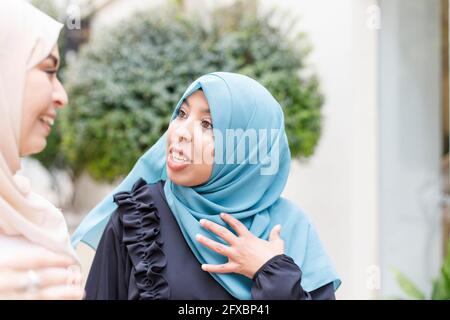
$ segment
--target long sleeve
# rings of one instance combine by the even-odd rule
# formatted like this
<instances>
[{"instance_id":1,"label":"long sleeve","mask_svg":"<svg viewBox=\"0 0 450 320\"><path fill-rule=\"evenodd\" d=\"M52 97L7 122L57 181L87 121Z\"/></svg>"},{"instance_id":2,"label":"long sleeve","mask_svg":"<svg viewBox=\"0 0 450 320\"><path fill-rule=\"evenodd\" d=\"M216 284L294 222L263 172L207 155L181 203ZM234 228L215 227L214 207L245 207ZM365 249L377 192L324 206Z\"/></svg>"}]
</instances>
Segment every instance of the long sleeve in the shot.
<instances>
[{"instance_id":1,"label":"long sleeve","mask_svg":"<svg viewBox=\"0 0 450 320\"><path fill-rule=\"evenodd\" d=\"M99 244L89 273L85 289L87 300L123 300L128 299L128 282L125 262L121 243L114 229L113 221L110 221L106 227Z\"/></svg>"},{"instance_id":2,"label":"long sleeve","mask_svg":"<svg viewBox=\"0 0 450 320\"><path fill-rule=\"evenodd\" d=\"M251 290L253 299L258 300L335 300L333 283L329 283L313 291L309 292L305 291L300 284L302 273L300 269L295 263L292 258L284 254L273 257L264 264L255 274L253 278L253 285Z\"/></svg>"}]
</instances>

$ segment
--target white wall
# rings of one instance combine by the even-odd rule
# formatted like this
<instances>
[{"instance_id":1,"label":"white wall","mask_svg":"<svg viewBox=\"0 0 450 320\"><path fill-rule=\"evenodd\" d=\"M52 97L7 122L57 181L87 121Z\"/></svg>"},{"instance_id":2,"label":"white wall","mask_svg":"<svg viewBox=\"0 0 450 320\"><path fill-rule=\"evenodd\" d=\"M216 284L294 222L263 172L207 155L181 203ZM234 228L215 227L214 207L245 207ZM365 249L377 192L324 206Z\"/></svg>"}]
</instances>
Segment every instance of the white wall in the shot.
<instances>
[{"instance_id":1,"label":"white wall","mask_svg":"<svg viewBox=\"0 0 450 320\"><path fill-rule=\"evenodd\" d=\"M396 267L408 276L423 290L430 292L432 279L439 271L442 249L441 219L442 211L439 207L440 185L441 141L441 89L440 5L440 0L383 0L380 5L384 13L380 41L380 142L382 146L380 154L380 167L381 259L383 292L388 295L401 293L389 268Z\"/></svg>"},{"instance_id":2,"label":"white wall","mask_svg":"<svg viewBox=\"0 0 450 320\"><path fill-rule=\"evenodd\" d=\"M300 15L300 28L307 33L313 46L313 50L310 61L315 67L320 77L322 87L326 100L323 110L324 120L322 137L313 158L304 163L294 162L289 180L284 195L296 202L311 215L320 233L323 242L334 262L343 282L337 293L337 298L354 299L362 299L373 298L378 293L366 284L370 279L372 265L377 265L377 141L377 113L376 109L377 95L376 79L377 41L377 31L369 29L366 25L366 10L373 1L349 0L334 1L329 0L304 1L280 1L278 5ZM268 7L273 1L263 1Z\"/></svg>"}]
</instances>

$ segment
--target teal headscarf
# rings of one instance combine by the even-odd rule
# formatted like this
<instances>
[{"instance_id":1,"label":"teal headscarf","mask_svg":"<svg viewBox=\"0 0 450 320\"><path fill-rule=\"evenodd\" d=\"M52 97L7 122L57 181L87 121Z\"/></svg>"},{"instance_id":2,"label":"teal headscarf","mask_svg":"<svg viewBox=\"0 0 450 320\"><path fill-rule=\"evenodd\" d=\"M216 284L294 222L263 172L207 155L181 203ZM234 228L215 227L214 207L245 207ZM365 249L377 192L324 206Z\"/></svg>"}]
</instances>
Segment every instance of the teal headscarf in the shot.
<instances>
[{"instance_id":1,"label":"teal headscarf","mask_svg":"<svg viewBox=\"0 0 450 320\"><path fill-rule=\"evenodd\" d=\"M134 183L141 177L149 183L165 180L164 192L169 206L178 223L186 241L200 263L217 264L227 263L228 258L213 251L199 243L194 237L198 232L225 244L225 242L200 226L199 219L206 218L232 230L218 215L222 212L227 212L243 223L257 237L267 240L273 227L278 224L282 225L281 236L285 243L285 254L291 257L302 270L301 286L307 291L311 291L333 281L335 290L340 285L340 281L319 239L318 235L309 219L296 205L280 196L285 186L288 176L290 164L290 152L284 128L284 117L280 105L266 89L256 81L246 76L232 73L218 72L202 76L191 84L180 99L171 118L177 117L178 110L184 100L197 90L202 89L209 104L214 130L226 138L229 129L269 133L261 135L257 145L245 149L245 154L238 155L238 149L246 143L248 136L242 135L233 145L227 141L226 147L215 137L214 162L211 176L206 183L193 187L180 186L167 179L166 170L166 146L167 132L139 159L132 170L119 186L89 213L74 233L72 244L75 246L81 241L96 249L106 224L117 206L113 201L113 194L122 191L130 191ZM251 299L252 280L242 275L233 273L222 274L212 273L213 277L231 294L238 299ZM258 161L251 161L257 158L259 149L266 150Z\"/></svg>"}]
</instances>

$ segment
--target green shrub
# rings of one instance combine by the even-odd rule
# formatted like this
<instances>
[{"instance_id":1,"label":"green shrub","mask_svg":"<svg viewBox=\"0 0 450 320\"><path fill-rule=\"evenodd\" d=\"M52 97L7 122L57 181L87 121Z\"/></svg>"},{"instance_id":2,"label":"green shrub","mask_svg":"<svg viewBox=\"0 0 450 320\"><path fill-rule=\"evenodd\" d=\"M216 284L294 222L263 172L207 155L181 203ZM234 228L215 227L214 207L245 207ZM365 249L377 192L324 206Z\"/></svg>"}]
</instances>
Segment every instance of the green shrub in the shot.
<instances>
[{"instance_id":1,"label":"green shrub","mask_svg":"<svg viewBox=\"0 0 450 320\"><path fill-rule=\"evenodd\" d=\"M139 156L153 144L167 128L174 106L188 85L200 75L215 71L226 71L242 73L254 77L269 89L284 108L287 133L293 157L307 157L312 155L321 131L321 107L323 100L315 76L303 76L304 60L308 53L305 40L302 35L290 40L278 29L269 24L269 16L257 18L257 14L242 9L243 3L239 3L228 9L222 9L215 17L209 26L202 25L196 17L189 17L180 10L162 10L157 13L141 12L121 21L115 26L102 32L83 47L76 62L70 66L66 75L70 104L62 113L61 123L63 152L75 174L85 169L96 179L110 181L128 172Z\"/></svg>"}]
</instances>

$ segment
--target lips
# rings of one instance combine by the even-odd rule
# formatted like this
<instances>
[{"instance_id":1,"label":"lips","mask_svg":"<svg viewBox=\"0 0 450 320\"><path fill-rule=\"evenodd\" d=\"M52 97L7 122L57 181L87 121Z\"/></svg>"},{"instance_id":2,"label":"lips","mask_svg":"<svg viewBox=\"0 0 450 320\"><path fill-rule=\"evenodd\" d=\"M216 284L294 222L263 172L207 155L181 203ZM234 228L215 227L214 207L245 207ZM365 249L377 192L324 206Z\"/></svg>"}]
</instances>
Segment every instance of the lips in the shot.
<instances>
[{"instance_id":1,"label":"lips","mask_svg":"<svg viewBox=\"0 0 450 320\"><path fill-rule=\"evenodd\" d=\"M46 135L50 134L50 133L55 122L56 117L56 113L49 113L39 117L39 122L41 123Z\"/></svg>"},{"instance_id":2,"label":"lips","mask_svg":"<svg viewBox=\"0 0 450 320\"><path fill-rule=\"evenodd\" d=\"M44 123L51 127L53 126L56 118L56 115L52 114L47 114L40 117L39 120Z\"/></svg>"},{"instance_id":3,"label":"lips","mask_svg":"<svg viewBox=\"0 0 450 320\"><path fill-rule=\"evenodd\" d=\"M181 148L175 146L171 146L169 150L167 157L167 163L168 167L172 170L177 171L181 170L185 168L190 164L191 164L191 160L187 157Z\"/></svg>"},{"instance_id":4,"label":"lips","mask_svg":"<svg viewBox=\"0 0 450 320\"><path fill-rule=\"evenodd\" d=\"M186 156L186 153L180 148L176 146L171 146L169 149L169 154L172 154L174 160L181 162L191 162L190 158Z\"/></svg>"}]
</instances>

